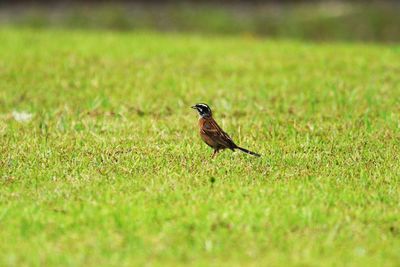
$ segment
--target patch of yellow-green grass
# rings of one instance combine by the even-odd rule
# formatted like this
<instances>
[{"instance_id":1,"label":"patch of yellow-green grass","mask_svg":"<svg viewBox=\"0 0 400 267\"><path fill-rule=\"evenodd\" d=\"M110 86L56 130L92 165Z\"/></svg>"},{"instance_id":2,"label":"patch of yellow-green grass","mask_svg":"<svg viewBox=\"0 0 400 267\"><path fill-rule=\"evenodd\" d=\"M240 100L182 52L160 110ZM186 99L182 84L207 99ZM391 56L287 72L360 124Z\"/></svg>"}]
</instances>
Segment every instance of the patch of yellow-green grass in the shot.
<instances>
[{"instance_id":1,"label":"patch of yellow-green grass","mask_svg":"<svg viewBox=\"0 0 400 267\"><path fill-rule=\"evenodd\" d=\"M340 266L396 266L400 260L400 223L399 148L400 50L398 46L384 46L348 44L322 44L230 37L52 30L34 31L8 28L0 31L0 266L77 266L192 265L239 266L253 265ZM209 102L220 125L241 145L262 154L260 159L238 152L224 151L213 161L210 157L212 152L197 136L197 114L189 107L197 102Z\"/></svg>"}]
</instances>

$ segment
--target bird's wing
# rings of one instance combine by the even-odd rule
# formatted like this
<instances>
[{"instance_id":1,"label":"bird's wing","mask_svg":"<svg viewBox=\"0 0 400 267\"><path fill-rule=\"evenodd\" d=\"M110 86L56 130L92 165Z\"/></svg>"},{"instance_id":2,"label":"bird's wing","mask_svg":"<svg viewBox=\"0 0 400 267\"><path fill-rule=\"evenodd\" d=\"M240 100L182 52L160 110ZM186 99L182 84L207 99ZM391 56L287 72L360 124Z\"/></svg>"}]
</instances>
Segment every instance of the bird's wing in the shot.
<instances>
[{"instance_id":1,"label":"bird's wing","mask_svg":"<svg viewBox=\"0 0 400 267\"><path fill-rule=\"evenodd\" d=\"M229 148L232 149L236 147L235 143L233 141L229 135L221 129L221 127L213 120L208 120L204 125L202 129L203 132L210 137L213 141L222 146L225 148Z\"/></svg>"}]
</instances>

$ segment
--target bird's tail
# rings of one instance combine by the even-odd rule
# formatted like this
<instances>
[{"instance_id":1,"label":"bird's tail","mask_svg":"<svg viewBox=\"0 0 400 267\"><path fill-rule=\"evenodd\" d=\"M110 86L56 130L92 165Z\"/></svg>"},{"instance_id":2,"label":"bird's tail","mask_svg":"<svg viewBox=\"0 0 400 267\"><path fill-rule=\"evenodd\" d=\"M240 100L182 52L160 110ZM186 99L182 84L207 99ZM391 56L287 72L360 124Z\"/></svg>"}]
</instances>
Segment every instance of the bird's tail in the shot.
<instances>
[{"instance_id":1,"label":"bird's tail","mask_svg":"<svg viewBox=\"0 0 400 267\"><path fill-rule=\"evenodd\" d=\"M241 147L237 146L236 148L240 150L245 153L252 155L252 156L261 157L261 155L257 153L253 152Z\"/></svg>"}]
</instances>

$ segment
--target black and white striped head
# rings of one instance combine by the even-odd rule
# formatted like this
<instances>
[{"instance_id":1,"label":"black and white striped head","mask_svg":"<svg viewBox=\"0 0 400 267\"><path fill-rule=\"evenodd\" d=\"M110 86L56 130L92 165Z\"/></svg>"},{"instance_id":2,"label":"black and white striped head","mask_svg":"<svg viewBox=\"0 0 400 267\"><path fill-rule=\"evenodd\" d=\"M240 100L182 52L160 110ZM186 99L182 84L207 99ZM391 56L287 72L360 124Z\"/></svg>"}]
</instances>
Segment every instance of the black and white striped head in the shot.
<instances>
[{"instance_id":1,"label":"black and white striped head","mask_svg":"<svg viewBox=\"0 0 400 267\"><path fill-rule=\"evenodd\" d=\"M201 103L199 103L195 105L190 108L196 109L201 117L210 117L212 114L212 112L210 108L207 104Z\"/></svg>"}]
</instances>

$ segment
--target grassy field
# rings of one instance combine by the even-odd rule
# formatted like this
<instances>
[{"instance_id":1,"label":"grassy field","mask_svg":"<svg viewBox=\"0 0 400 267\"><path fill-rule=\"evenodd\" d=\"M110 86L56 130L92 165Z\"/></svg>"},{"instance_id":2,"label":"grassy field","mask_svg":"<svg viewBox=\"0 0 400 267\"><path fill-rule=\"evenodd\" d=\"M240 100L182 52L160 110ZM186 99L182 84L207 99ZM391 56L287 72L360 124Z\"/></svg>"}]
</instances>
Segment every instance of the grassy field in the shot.
<instances>
[{"instance_id":1,"label":"grassy field","mask_svg":"<svg viewBox=\"0 0 400 267\"><path fill-rule=\"evenodd\" d=\"M339 40L356 42L361 41L395 43L400 43L400 5L399 1L338 1L292 1L282 4L289 1L275 1L271 3L253 3L256 1L225 1L225 5L217 1L170 1L157 1L157 4L133 3L114 1L104 1L94 4L87 1L71 1L76 4L61 4L56 1L47 1L45 5L30 4L16 5L11 2L2 6L0 10L0 24L5 24L16 27L48 28L49 27L71 29L104 29L121 31L140 30L154 30L166 32L189 32L221 34L239 34L303 40L330 41Z\"/></svg>"},{"instance_id":2,"label":"grassy field","mask_svg":"<svg viewBox=\"0 0 400 267\"><path fill-rule=\"evenodd\" d=\"M202 266L399 266L400 260L400 143L400 46L391 46L336 43L317 44L284 40L147 33L115 33L103 31L33 30L2 28L0 35L0 266L185 266L189 265ZM209 103L221 125L239 144L262 154L260 159L238 152L225 151L213 160L209 159L212 152L197 135L197 114L189 107L197 101ZM33 115L31 121L17 122L19 111Z\"/></svg>"}]
</instances>

